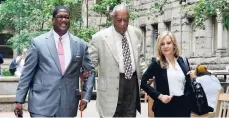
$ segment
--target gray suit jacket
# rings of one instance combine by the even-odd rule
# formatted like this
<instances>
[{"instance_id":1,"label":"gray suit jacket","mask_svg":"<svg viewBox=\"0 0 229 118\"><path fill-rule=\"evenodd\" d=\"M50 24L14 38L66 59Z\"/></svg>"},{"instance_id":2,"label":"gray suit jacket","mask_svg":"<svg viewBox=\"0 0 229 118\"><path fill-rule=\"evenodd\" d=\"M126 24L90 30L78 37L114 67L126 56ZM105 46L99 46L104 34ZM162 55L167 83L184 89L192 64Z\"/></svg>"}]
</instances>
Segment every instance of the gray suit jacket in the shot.
<instances>
[{"instance_id":1,"label":"gray suit jacket","mask_svg":"<svg viewBox=\"0 0 229 118\"><path fill-rule=\"evenodd\" d=\"M31 46L27 56L22 74L20 78L19 83L16 94L16 101L24 103L28 91L29 89L29 93L28 102L29 112L46 116L52 116L56 114L59 108L61 108L64 117L73 117L77 115L78 105L80 99L79 86L79 82L80 70L82 69L85 71L93 71L94 69L92 66L91 61L88 54L88 48L85 42L76 37L69 33L70 46L72 55L70 63L66 70L64 75L61 74L61 69L53 35L52 30L49 32L41 35L35 38L31 42ZM83 99L90 100L94 83L94 77L90 76L88 79L85 86Z\"/></svg>"},{"instance_id":2,"label":"gray suit jacket","mask_svg":"<svg viewBox=\"0 0 229 118\"><path fill-rule=\"evenodd\" d=\"M89 44L89 52L92 62L95 67L98 66L98 72L99 78L98 76L97 93L97 102L96 100L97 109L101 117L113 117L113 116L115 112L118 100L119 84L119 70L118 55L114 37L112 29L112 27L110 27L99 32L94 35L93 34L92 40ZM145 59L144 59L142 43L143 43L143 37L141 33L138 29L131 26L128 26L127 32L129 33L131 44L133 51L136 68L136 70L138 77L138 81L139 87L140 89L140 81L142 74L145 70L146 68ZM140 106L140 103L136 103L139 104Z\"/></svg>"}]
</instances>

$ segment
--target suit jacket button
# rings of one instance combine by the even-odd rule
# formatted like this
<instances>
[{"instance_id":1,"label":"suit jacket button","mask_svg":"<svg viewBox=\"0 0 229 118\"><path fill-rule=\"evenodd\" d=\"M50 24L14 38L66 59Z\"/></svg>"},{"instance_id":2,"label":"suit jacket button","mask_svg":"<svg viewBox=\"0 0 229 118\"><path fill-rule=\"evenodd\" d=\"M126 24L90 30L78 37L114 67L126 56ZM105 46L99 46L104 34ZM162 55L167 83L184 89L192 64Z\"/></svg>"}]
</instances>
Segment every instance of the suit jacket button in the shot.
<instances>
[{"instance_id":1,"label":"suit jacket button","mask_svg":"<svg viewBox=\"0 0 229 118\"><path fill-rule=\"evenodd\" d=\"M120 88L115 88L118 90Z\"/></svg>"}]
</instances>

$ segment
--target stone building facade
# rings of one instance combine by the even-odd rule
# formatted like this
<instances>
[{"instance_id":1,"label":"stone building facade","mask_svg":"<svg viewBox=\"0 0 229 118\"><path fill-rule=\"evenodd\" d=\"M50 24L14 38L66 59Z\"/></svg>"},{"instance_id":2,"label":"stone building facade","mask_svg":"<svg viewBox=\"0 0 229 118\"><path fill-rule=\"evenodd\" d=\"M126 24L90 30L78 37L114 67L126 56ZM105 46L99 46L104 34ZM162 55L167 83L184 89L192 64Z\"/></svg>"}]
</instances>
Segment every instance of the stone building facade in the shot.
<instances>
[{"instance_id":1,"label":"stone building facade","mask_svg":"<svg viewBox=\"0 0 229 118\"><path fill-rule=\"evenodd\" d=\"M219 15L213 16L209 16L209 19L205 22L205 26L206 26L205 30L201 30L194 27L193 19L187 18L182 15L182 5L187 4L191 2L195 2L195 0L188 0L184 3L180 4L180 0L169 0L169 4L164 6L165 11L163 15L155 16L156 12L152 11L151 6L159 0L128 0L127 4L129 8L133 10L138 17L134 20L130 21L130 24L135 26L141 29L144 35L144 39L145 54L146 58L149 62L154 54L154 47L157 39L158 33L166 30L170 31L174 33L180 45L181 55L188 57L192 68L194 68L199 64L204 64L208 66L209 70L216 71L229 71L229 31L223 29L222 22L222 17ZM100 23L106 21L101 16L90 10L90 6L99 0L88 0L89 8L88 22L89 26L97 27ZM84 24L85 22L85 16L84 18Z\"/></svg>"}]
</instances>

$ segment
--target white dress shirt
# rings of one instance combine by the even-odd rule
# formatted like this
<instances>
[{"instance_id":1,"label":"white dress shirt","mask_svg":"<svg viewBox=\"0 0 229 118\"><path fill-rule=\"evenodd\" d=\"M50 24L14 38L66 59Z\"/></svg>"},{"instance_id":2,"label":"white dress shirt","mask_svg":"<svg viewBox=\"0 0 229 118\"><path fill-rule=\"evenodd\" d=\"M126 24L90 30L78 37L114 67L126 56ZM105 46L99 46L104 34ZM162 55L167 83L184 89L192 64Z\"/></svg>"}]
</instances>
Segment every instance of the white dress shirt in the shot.
<instances>
[{"instance_id":1,"label":"white dress shirt","mask_svg":"<svg viewBox=\"0 0 229 118\"><path fill-rule=\"evenodd\" d=\"M220 82L215 76L211 75L203 75L205 76L201 76L196 78L196 82L200 83L202 86L205 92L207 99L208 103L208 107L209 106L213 108L215 108L217 100L218 90L220 90L222 88Z\"/></svg>"},{"instance_id":2,"label":"white dress shirt","mask_svg":"<svg viewBox=\"0 0 229 118\"><path fill-rule=\"evenodd\" d=\"M175 69L172 65L171 62L167 59L166 59L169 65L168 64L167 74L169 89L170 95L173 96L179 96L184 95L184 90L186 79L185 81L185 76L179 64L178 63L176 57L175 60Z\"/></svg>"},{"instance_id":3,"label":"white dress shirt","mask_svg":"<svg viewBox=\"0 0 229 118\"><path fill-rule=\"evenodd\" d=\"M116 31L114 27L112 27L114 36L114 39L116 44L118 55L119 69L120 73L124 73L124 71L125 73L124 68L123 54L122 51L123 51L122 48L122 40L123 36L119 33ZM136 70L135 62L133 52L132 46L130 40L131 40L129 36L127 30L125 34L125 35L127 39L129 46L130 52L131 62L132 68L132 72L135 72Z\"/></svg>"},{"instance_id":4,"label":"white dress shirt","mask_svg":"<svg viewBox=\"0 0 229 118\"><path fill-rule=\"evenodd\" d=\"M61 35L62 40L61 41L63 46L64 52L65 66L65 70L66 70L70 62L72 57L71 54L70 41L69 37L69 33L68 32L66 33L62 36ZM59 39L60 36L53 30L53 34L56 46L57 51L58 51L58 47Z\"/></svg>"}]
</instances>

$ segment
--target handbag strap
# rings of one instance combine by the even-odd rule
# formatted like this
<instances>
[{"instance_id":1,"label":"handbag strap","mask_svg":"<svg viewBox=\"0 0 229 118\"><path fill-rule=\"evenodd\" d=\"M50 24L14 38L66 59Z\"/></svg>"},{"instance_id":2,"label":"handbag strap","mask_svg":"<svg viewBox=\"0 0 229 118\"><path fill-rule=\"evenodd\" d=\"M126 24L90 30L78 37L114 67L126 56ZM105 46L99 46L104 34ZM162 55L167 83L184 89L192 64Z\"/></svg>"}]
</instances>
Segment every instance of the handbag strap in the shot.
<instances>
[{"instance_id":1,"label":"handbag strap","mask_svg":"<svg viewBox=\"0 0 229 118\"><path fill-rule=\"evenodd\" d=\"M189 72L191 70L186 57L182 57L182 58L187 69ZM197 83L195 79L192 79L191 82L191 84L195 84L196 86L196 82Z\"/></svg>"}]
</instances>

